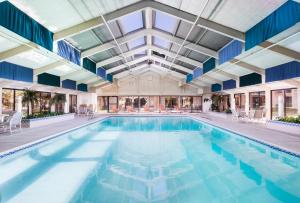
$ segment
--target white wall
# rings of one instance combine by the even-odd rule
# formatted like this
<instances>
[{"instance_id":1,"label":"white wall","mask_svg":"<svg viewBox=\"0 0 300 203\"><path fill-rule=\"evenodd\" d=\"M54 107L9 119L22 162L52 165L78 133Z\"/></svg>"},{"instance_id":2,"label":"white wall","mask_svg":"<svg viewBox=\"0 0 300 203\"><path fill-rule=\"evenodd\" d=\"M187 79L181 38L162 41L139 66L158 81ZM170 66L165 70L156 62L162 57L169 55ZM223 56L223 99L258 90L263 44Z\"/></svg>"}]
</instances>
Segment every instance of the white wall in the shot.
<instances>
[{"instance_id":1,"label":"white wall","mask_svg":"<svg viewBox=\"0 0 300 203\"><path fill-rule=\"evenodd\" d=\"M121 79L115 84L110 85L105 87L95 89L98 95L138 95L199 95L198 88L195 88L188 85L179 86L180 82L171 78L172 77L163 76L157 73L151 72L147 72L135 77L131 76L127 77L128 78Z\"/></svg>"}]
</instances>

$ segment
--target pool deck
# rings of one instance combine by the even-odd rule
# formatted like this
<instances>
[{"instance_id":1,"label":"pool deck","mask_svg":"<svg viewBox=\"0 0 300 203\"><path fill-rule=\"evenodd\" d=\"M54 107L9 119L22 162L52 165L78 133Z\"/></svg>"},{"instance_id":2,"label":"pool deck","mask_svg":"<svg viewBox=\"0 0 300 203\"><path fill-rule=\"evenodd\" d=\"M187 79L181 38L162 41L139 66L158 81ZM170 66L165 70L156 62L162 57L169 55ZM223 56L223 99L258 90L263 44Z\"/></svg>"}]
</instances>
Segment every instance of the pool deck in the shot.
<instances>
[{"instance_id":1,"label":"pool deck","mask_svg":"<svg viewBox=\"0 0 300 203\"><path fill-rule=\"evenodd\" d=\"M203 121L216 126L227 129L242 135L282 149L291 152L295 154L300 155L300 134L290 134L274 130L269 129L263 124L253 123L249 123L241 121L234 121L230 119L221 118L211 115L202 113L192 114L176 114L167 114L168 115L175 116L180 115L178 116L186 115ZM25 128L20 132L16 132L12 134L0 134L0 153L16 148L50 136L56 134L91 123L92 123L112 115L125 115L129 116L144 115L160 116L165 114L99 114L93 119L89 119L85 117L77 117L73 120L56 123L41 127L31 128Z\"/></svg>"}]
</instances>

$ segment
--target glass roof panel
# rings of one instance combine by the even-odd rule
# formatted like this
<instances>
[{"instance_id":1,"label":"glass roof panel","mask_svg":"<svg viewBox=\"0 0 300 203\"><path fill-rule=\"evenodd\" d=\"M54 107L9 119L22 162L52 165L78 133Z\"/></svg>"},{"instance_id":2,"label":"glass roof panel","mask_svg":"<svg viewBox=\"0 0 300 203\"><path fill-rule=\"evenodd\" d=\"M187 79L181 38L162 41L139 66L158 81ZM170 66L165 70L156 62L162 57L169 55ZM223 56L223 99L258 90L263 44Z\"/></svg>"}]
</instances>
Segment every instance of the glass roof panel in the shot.
<instances>
[{"instance_id":1,"label":"glass roof panel","mask_svg":"<svg viewBox=\"0 0 300 203\"><path fill-rule=\"evenodd\" d=\"M155 22L154 27L159 29L170 33L174 33L177 26L177 19L161 12L157 11L156 14L155 18Z\"/></svg>"},{"instance_id":2,"label":"glass roof panel","mask_svg":"<svg viewBox=\"0 0 300 203\"><path fill-rule=\"evenodd\" d=\"M143 37L136 39L127 43L130 50L131 49L144 45L145 45L145 41L144 37Z\"/></svg>"},{"instance_id":3,"label":"glass roof panel","mask_svg":"<svg viewBox=\"0 0 300 203\"><path fill-rule=\"evenodd\" d=\"M140 29L144 27L143 22L142 12L136 12L131 14L130 14L123 17L119 20L121 28L123 32L123 34L126 34L133 31Z\"/></svg>"},{"instance_id":4,"label":"glass roof panel","mask_svg":"<svg viewBox=\"0 0 300 203\"><path fill-rule=\"evenodd\" d=\"M171 43L162 39L157 37L153 37L153 44L157 46L165 49L169 49L169 48L171 44Z\"/></svg>"}]
</instances>

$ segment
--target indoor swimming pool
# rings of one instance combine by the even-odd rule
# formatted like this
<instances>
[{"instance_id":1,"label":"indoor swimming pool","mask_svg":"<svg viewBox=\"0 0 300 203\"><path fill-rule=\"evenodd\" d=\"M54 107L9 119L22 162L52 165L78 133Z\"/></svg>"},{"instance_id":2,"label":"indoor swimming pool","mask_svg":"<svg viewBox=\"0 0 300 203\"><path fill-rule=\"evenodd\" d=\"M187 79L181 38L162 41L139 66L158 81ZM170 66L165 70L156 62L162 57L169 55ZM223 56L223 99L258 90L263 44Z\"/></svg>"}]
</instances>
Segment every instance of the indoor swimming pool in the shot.
<instances>
[{"instance_id":1,"label":"indoor swimming pool","mask_svg":"<svg viewBox=\"0 0 300 203\"><path fill-rule=\"evenodd\" d=\"M300 202L300 158L278 150L186 116L114 116L69 132L57 137L0 158L0 203L11 202L17 203L24 202L63 203L67 202L82 203L93 203L152 202L163 203L234 202Z\"/></svg>"}]
</instances>

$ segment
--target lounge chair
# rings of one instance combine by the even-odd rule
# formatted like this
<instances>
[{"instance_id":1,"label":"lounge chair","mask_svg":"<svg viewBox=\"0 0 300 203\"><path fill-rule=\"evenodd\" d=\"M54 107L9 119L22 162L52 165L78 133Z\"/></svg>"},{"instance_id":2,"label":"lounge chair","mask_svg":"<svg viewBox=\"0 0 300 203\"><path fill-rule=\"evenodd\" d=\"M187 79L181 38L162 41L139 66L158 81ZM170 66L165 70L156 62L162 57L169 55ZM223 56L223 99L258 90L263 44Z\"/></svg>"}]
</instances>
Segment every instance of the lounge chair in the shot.
<instances>
[{"instance_id":1,"label":"lounge chair","mask_svg":"<svg viewBox=\"0 0 300 203\"><path fill-rule=\"evenodd\" d=\"M5 121L0 124L0 128L1 128L6 132L8 129L11 135L12 131L13 133L13 129L18 129L18 127L21 131L21 127L22 115L20 112L15 112L12 116L8 116L5 120Z\"/></svg>"},{"instance_id":2,"label":"lounge chair","mask_svg":"<svg viewBox=\"0 0 300 203\"><path fill-rule=\"evenodd\" d=\"M87 115L89 119L95 118L95 111L93 105L89 105L88 109L87 110Z\"/></svg>"},{"instance_id":3,"label":"lounge chair","mask_svg":"<svg viewBox=\"0 0 300 203\"><path fill-rule=\"evenodd\" d=\"M86 116L87 114L87 107L84 105L80 105L77 113L78 116Z\"/></svg>"}]
</instances>

